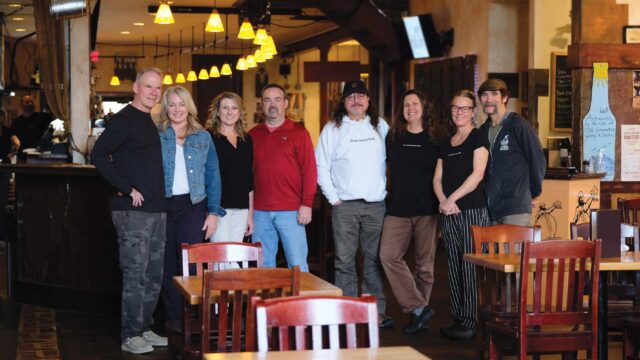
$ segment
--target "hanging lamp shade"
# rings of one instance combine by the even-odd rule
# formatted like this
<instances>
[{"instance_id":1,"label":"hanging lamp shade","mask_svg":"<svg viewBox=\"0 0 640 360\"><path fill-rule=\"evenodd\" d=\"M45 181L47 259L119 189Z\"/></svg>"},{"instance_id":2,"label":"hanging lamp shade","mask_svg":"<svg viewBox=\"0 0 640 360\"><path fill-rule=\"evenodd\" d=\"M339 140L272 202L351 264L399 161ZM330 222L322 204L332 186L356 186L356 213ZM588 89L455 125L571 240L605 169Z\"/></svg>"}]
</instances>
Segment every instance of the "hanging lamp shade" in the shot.
<instances>
[{"instance_id":1,"label":"hanging lamp shade","mask_svg":"<svg viewBox=\"0 0 640 360\"><path fill-rule=\"evenodd\" d=\"M262 49L265 54L275 55L277 54L277 50L272 36L270 35L269 35L264 45L262 45Z\"/></svg>"},{"instance_id":2,"label":"hanging lamp shade","mask_svg":"<svg viewBox=\"0 0 640 360\"><path fill-rule=\"evenodd\" d=\"M229 76L227 75L232 75L232 71L230 65L226 62L225 62L222 67L220 73L222 75Z\"/></svg>"},{"instance_id":3,"label":"hanging lamp shade","mask_svg":"<svg viewBox=\"0 0 640 360\"><path fill-rule=\"evenodd\" d=\"M217 10L218 9L213 9L213 10L209 17L207 24L205 28L205 31L210 32L224 32L224 28L220 15Z\"/></svg>"},{"instance_id":4,"label":"hanging lamp shade","mask_svg":"<svg viewBox=\"0 0 640 360\"><path fill-rule=\"evenodd\" d=\"M267 53L263 51L265 50L262 50L264 55L263 55L265 59L266 60L270 60L274 58L273 54Z\"/></svg>"},{"instance_id":5,"label":"hanging lamp shade","mask_svg":"<svg viewBox=\"0 0 640 360\"><path fill-rule=\"evenodd\" d=\"M266 61L264 54L260 48L257 48L253 56L256 63L262 63Z\"/></svg>"},{"instance_id":6,"label":"hanging lamp shade","mask_svg":"<svg viewBox=\"0 0 640 360\"><path fill-rule=\"evenodd\" d=\"M190 70L188 73L187 77L187 81L197 81L198 79L194 70Z\"/></svg>"},{"instance_id":7,"label":"hanging lamp shade","mask_svg":"<svg viewBox=\"0 0 640 360\"><path fill-rule=\"evenodd\" d=\"M170 74L165 74L163 78L162 84L165 85L169 85L173 84L173 82L172 78Z\"/></svg>"},{"instance_id":8,"label":"hanging lamp shade","mask_svg":"<svg viewBox=\"0 0 640 360\"><path fill-rule=\"evenodd\" d=\"M213 65L210 70L209 73L209 77L212 78L218 78L221 76L218 67L215 65Z\"/></svg>"},{"instance_id":9,"label":"hanging lamp shade","mask_svg":"<svg viewBox=\"0 0 640 360\"><path fill-rule=\"evenodd\" d=\"M235 68L238 70L244 71L242 70L247 70L246 61L244 57L240 57L238 60Z\"/></svg>"},{"instance_id":10,"label":"hanging lamp shade","mask_svg":"<svg viewBox=\"0 0 640 360\"><path fill-rule=\"evenodd\" d=\"M253 68L257 67L257 64L255 60L253 55L248 55L245 60L245 64L247 68Z\"/></svg>"},{"instance_id":11,"label":"hanging lamp shade","mask_svg":"<svg viewBox=\"0 0 640 360\"><path fill-rule=\"evenodd\" d=\"M208 80L209 78L208 71L204 68L203 68L199 71L198 78L200 80Z\"/></svg>"},{"instance_id":12,"label":"hanging lamp shade","mask_svg":"<svg viewBox=\"0 0 640 360\"><path fill-rule=\"evenodd\" d=\"M167 3L163 3L159 5L156 15L154 19L154 23L159 24L174 24L175 22L170 8L168 4Z\"/></svg>"},{"instance_id":13,"label":"hanging lamp shade","mask_svg":"<svg viewBox=\"0 0 640 360\"><path fill-rule=\"evenodd\" d=\"M261 28L258 29L255 35L255 37L253 41L253 44L258 45L263 45L267 40L268 35L267 30L261 27Z\"/></svg>"},{"instance_id":14,"label":"hanging lamp shade","mask_svg":"<svg viewBox=\"0 0 640 360\"><path fill-rule=\"evenodd\" d=\"M179 72L176 76L175 84L176 83L184 83L186 82L185 75L181 72Z\"/></svg>"},{"instance_id":15,"label":"hanging lamp shade","mask_svg":"<svg viewBox=\"0 0 640 360\"><path fill-rule=\"evenodd\" d=\"M113 75L110 81L110 86L119 86L120 84L120 82L118 76L114 75Z\"/></svg>"},{"instance_id":16,"label":"hanging lamp shade","mask_svg":"<svg viewBox=\"0 0 640 360\"><path fill-rule=\"evenodd\" d=\"M251 24L247 18L245 18L242 23L238 33L238 39L246 39L244 40L254 39L255 35Z\"/></svg>"}]
</instances>

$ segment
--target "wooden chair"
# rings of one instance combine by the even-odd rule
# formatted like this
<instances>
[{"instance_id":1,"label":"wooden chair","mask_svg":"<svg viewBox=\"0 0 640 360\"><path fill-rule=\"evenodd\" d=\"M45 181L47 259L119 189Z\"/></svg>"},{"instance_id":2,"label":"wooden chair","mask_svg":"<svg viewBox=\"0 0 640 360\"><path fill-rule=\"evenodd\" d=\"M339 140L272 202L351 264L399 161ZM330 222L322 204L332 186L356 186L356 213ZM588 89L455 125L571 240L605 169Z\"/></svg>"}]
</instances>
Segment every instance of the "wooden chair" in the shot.
<instances>
[{"instance_id":1,"label":"wooden chair","mask_svg":"<svg viewBox=\"0 0 640 360\"><path fill-rule=\"evenodd\" d=\"M375 297L368 295L364 295L359 298L330 296L298 297L264 300L254 300L257 315L258 348L260 352L269 351L268 328L273 327L275 336L278 340L277 350L291 350L322 349L327 342L322 336L328 331L328 343L330 349L341 349L340 338L341 327L346 334L346 344L341 344L349 348L364 347L367 343L364 338L364 327L368 328L368 348L379 348L379 338L377 320L377 306ZM361 334L359 343L357 337L357 326ZM290 333L294 333L293 342L290 338Z\"/></svg>"},{"instance_id":2,"label":"wooden chair","mask_svg":"<svg viewBox=\"0 0 640 360\"><path fill-rule=\"evenodd\" d=\"M628 317L623 319L622 323L624 331L623 350L623 360L640 360L640 317Z\"/></svg>"},{"instance_id":3,"label":"wooden chair","mask_svg":"<svg viewBox=\"0 0 640 360\"><path fill-rule=\"evenodd\" d=\"M217 334L224 334L231 333L231 341L229 345L227 336L220 336L216 338L218 352L255 351L255 313L251 299L257 296L264 298L298 295L300 286L300 269L298 265L290 269L276 268L245 269L221 271L213 271L205 270L204 276L202 310L202 334L209 334L212 328L212 324L217 324ZM210 352L210 337L201 336L201 348L202 354ZM243 347L242 341L244 337L245 342ZM214 303L216 307L212 310Z\"/></svg>"},{"instance_id":4,"label":"wooden chair","mask_svg":"<svg viewBox=\"0 0 640 360\"><path fill-rule=\"evenodd\" d=\"M497 320L488 322L490 359L502 358L503 352L515 352L521 360L526 359L526 354L555 353L569 353L584 349L589 350L594 357L597 353L598 289L601 241L551 240L538 243L525 242L520 263L519 312L518 320Z\"/></svg>"},{"instance_id":5,"label":"wooden chair","mask_svg":"<svg viewBox=\"0 0 640 360\"><path fill-rule=\"evenodd\" d=\"M620 209L622 213L622 222L632 224L640 224L640 198L632 198L628 199L618 199L618 209Z\"/></svg>"},{"instance_id":6,"label":"wooden chair","mask_svg":"<svg viewBox=\"0 0 640 360\"><path fill-rule=\"evenodd\" d=\"M498 318L512 318L516 315L518 274L506 274L501 272L481 271L477 275L477 296L481 305L478 311L478 322L476 328L476 359L483 359L487 349L488 339L485 329L486 321ZM541 226L527 227L506 224L487 226L471 226L474 243L474 250L475 254L488 253L509 253L513 251L520 252L521 245L524 241L541 242ZM484 283L490 286L480 286Z\"/></svg>"},{"instance_id":7,"label":"wooden chair","mask_svg":"<svg viewBox=\"0 0 640 360\"><path fill-rule=\"evenodd\" d=\"M204 270L209 269L217 270L223 264L230 262L238 262L242 268L255 267L262 267L263 262L262 247L260 243L252 244L236 242L217 242L219 243L182 244L182 273L186 275L203 275ZM167 323L166 327L169 343L168 351L171 357L175 358L180 349L184 358L200 359L199 333L202 321L201 314L198 310L194 315L192 307L185 303L183 307L183 319L191 319L190 321L181 323L177 321ZM197 334L195 347L191 334Z\"/></svg>"}]
</instances>

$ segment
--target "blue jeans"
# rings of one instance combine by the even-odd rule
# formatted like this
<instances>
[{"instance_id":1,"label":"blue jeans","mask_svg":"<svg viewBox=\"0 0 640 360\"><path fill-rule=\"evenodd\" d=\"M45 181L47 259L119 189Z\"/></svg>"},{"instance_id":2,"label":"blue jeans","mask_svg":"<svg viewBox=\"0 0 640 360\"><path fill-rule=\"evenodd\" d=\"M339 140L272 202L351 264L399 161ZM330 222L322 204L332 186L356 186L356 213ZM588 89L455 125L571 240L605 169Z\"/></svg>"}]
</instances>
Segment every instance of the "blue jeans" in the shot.
<instances>
[{"instance_id":1,"label":"blue jeans","mask_svg":"<svg viewBox=\"0 0 640 360\"><path fill-rule=\"evenodd\" d=\"M256 210L254 213L254 231L252 237L253 243L262 242L264 260L262 264L266 267L276 267L276 256L278 249L278 238L282 241L285 254L289 268L299 264L301 271L308 272L307 256L308 251L305 227L297 222L297 211L264 211Z\"/></svg>"}]
</instances>

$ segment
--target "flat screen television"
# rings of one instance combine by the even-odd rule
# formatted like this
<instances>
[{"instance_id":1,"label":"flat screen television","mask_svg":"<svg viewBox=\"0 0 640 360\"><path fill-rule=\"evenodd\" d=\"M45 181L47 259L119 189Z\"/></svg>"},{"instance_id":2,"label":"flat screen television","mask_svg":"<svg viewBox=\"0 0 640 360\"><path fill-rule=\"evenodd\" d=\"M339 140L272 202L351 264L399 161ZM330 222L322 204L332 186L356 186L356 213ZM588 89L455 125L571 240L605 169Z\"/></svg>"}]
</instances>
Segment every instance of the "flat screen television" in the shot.
<instances>
[{"instance_id":1,"label":"flat screen television","mask_svg":"<svg viewBox=\"0 0 640 360\"><path fill-rule=\"evenodd\" d=\"M430 13L424 15L404 17L402 19L403 27L404 31L402 35L403 40L407 41L408 45L410 56L415 59L434 57L439 57L443 56L443 48L440 40L439 35L436 31L433 19Z\"/></svg>"}]
</instances>

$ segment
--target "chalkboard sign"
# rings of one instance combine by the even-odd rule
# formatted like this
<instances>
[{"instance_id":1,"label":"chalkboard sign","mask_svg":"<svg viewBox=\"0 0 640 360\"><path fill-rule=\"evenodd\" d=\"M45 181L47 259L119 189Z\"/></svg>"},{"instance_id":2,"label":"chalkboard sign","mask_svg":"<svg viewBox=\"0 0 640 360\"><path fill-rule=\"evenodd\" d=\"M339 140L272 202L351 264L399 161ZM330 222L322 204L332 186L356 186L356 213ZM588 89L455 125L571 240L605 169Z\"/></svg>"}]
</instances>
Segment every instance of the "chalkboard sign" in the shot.
<instances>
[{"instance_id":1,"label":"chalkboard sign","mask_svg":"<svg viewBox=\"0 0 640 360\"><path fill-rule=\"evenodd\" d=\"M567 55L563 53L552 53L551 58L551 69L550 73L551 81L551 88L550 97L551 102L550 127L552 131L570 132L572 127L572 75L567 66Z\"/></svg>"}]
</instances>

